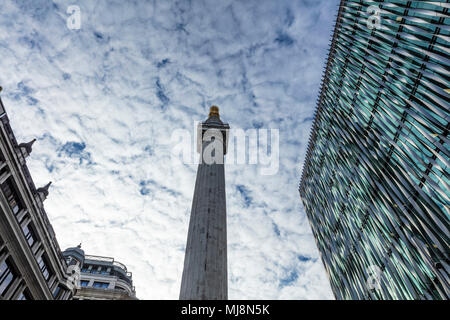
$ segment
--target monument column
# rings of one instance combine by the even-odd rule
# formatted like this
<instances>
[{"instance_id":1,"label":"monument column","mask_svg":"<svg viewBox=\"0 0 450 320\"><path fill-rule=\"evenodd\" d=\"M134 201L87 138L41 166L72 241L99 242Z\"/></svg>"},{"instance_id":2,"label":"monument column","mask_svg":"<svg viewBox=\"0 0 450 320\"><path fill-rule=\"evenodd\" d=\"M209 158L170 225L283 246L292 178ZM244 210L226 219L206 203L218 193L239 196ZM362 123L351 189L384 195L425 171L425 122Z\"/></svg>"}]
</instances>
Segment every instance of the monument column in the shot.
<instances>
[{"instance_id":1,"label":"monument column","mask_svg":"<svg viewBox=\"0 0 450 320\"><path fill-rule=\"evenodd\" d=\"M227 248L225 178L224 173L224 157L226 153L229 125L221 122L218 107L212 106L207 120L198 126L197 149L200 154L200 162L198 168L192 205L181 286L180 295L180 300L227 300Z\"/></svg>"}]
</instances>

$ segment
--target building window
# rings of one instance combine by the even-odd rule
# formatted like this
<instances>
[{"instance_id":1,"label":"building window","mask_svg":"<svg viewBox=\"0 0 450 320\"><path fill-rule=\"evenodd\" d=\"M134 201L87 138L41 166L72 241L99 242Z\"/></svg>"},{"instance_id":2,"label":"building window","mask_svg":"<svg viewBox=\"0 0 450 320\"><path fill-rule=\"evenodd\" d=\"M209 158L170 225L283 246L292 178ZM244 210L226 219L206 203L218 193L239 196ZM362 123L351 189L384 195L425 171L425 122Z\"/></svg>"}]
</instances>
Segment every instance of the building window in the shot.
<instances>
[{"instance_id":1,"label":"building window","mask_svg":"<svg viewBox=\"0 0 450 320\"><path fill-rule=\"evenodd\" d=\"M38 260L37 262L38 262L40 269L44 277L44 279L48 281L50 279L51 273L48 267L48 265L46 261L45 257L41 256Z\"/></svg>"},{"instance_id":2,"label":"building window","mask_svg":"<svg viewBox=\"0 0 450 320\"><path fill-rule=\"evenodd\" d=\"M7 200L12 211L16 214L23 208L21 204L20 198L13 183L9 177L1 186L1 190L3 191L4 195Z\"/></svg>"},{"instance_id":3,"label":"building window","mask_svg":"<svg viewBox=\"0 0 450 320\"><path fill-rule=\"evenodd\" d=\"M34 231L30 223L22 228L26 239L30 247L35 243L35 239L36 239Z\"/></svg>"},{"instance_id":4,"label":"building window","mask_svg":"<svg viewBox=\"0 0 450 320\"><path fill-rule=\"evenodd\" d=\"M58 285L54 291L53 293L53 297L56 299L60 298L62 295L64 291L63 291L59 285Z\"/></svg>"},{"instance_id":5,"label":"building window","mask_svg":"<svg viewBox=\"0 0 450 320\"><path fill-rule=\"evenodd\" d=\"M25 289L17 298L17 300L33 300L27 289Z\"/></svg>"},{"instance_id":6,"label":"building window","mask_svg":"<svg viewBox=\"0 0 450 320\"><path fill-rule=\"evenodd\" d=\"M0 296L4 294L6 292L10 285L16 277L16 274L15 274L9 261L7 260L0 265Z\"/></svg>"},{"instance_id":7,"label":"building window","mask_svg":"<svg viewBox=\"0 0 450 320\"><path fill-rule=\"evenodd\" d=\"M93 287L100 288L107 288L109 287L109 283L101 282L97 282L97 281L93 283Z\"/></svg>"},{"instance_id":8,"label":"building window","mask_svg":"<svg viewBox=\"0 0 450 320\"><path fill-rule=\"evenodd\" d=\"M80 283L81 287L87 287L89 283L89 281L85 280L81 280Z\"/></svg>"},{"instance_id":9,"label":"building window","mask_svg":"<svg viewBox=\"0 0 450 320\"><path fill-rule=\"evenodd\" d=\"M95 267L95 270L94 267L92 268L91 273L97 274L101 273L102 268L100 265L99 267Z\"/></svg>"}]
</instances>

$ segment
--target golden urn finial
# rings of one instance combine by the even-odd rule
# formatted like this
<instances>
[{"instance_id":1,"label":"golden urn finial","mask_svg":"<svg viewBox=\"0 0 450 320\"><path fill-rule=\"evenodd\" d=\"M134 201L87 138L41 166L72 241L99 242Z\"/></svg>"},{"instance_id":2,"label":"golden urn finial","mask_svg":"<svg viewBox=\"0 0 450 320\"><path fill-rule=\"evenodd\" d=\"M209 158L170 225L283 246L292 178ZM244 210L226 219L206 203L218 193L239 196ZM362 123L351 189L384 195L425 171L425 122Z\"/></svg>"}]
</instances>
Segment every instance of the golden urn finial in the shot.
<instances>
[{"instance_id":1,"label":"golden urn finial","mask_svg":"<svg viewBox=\"0 0 450 320\"><path fill-rule=\"evenodd\" d=\"M220 109L216 106L214 105L210 107L209 117L213 116L217 116L220 120L219 110Z\"/></svg>"}]
</instances>

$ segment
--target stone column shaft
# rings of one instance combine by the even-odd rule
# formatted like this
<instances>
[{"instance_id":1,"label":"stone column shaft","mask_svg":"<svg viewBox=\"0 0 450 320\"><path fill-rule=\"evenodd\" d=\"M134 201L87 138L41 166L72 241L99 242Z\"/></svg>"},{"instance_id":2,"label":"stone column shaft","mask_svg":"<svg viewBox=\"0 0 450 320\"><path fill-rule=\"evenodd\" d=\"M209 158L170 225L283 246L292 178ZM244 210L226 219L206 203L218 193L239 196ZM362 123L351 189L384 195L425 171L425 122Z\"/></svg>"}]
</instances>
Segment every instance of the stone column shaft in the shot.
<instances>
[{"instance_id":1,"label":"stone column shaft","mask_svg":"<svg viewBox=\"0 0 450 320\"><path fill-rule=\"evenodd\" d=\"M225 181L223 160L225 155L221 154L221 163L208 164L201 161L198 167L190 219L180 294L180 300L224 300L228 299L227 276L227 246ZM202 145L202 153L210 142L204 141ZM223 129L225 125L218 125L218 129Z\"/></svg>"}]
</instances>

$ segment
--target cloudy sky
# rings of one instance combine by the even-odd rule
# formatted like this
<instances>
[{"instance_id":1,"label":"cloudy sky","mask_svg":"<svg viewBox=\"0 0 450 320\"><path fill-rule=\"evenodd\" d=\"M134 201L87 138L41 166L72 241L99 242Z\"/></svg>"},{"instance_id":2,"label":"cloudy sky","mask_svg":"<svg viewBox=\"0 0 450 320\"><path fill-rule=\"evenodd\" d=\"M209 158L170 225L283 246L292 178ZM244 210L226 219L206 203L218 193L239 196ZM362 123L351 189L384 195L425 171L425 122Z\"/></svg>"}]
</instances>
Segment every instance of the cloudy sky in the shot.
<instances>
[{"instance_id":1,"label":"cloudy sky","mask_svg":"<svg viewBox=\"0 0 450 320\"><path fill-rule=\"evenodd\" d=\"M195 165L172 165L171 156L173 148L172 133L177 129L193 130L193 122L205 119L211 104L219 105L222 119L233 128L280 129L280 161L278 174L262 176L257 165L226 165L228 228L229 299L334 299L297 190L322 73L339 0L205 0L183 1L3 0L0 13L0 84L3 88L2 99L19 142L37 138L28 166L37 187L53 181L45 206L62 249L81 243L87 254L111 256L126 264L132 272L138 299L178 299L196 169ZM68 29L69 5L79 5L81 16L80 30Z\"/></svg>"}]
</instances>

